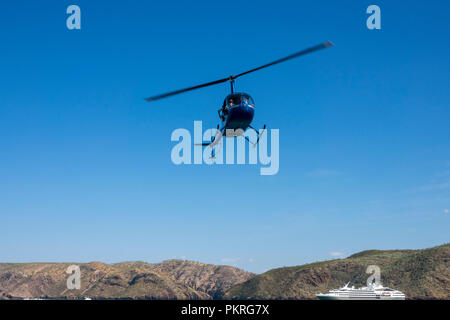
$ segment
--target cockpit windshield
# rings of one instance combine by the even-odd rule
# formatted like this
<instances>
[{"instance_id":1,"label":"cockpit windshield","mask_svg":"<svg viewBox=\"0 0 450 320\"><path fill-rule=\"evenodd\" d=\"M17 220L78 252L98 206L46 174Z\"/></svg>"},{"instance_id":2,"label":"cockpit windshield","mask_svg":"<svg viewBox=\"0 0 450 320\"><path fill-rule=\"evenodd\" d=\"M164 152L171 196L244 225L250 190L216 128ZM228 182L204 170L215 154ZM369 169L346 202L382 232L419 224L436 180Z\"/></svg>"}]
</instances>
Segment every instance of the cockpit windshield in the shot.
<instances>
[{"instance_id":1,"label":"cockpit windshield","mask_svg":"<svg viewBox=\"0 0 450 320\"><path fill-rule=\"evenodd\" d=\"M227 99L227 106L230 107L231 107L242 104L247 104L252 107L256 106L255 105L253 100L251 96L247 94L243 93L236 93L238 94L233 94L228 96Z\"/></svg>"},{"instance_id":2,"label":"cockpit windshield","mask_svg":"<svg viewBox=\"0 0 450 320\"><path fill-rule=\"evenodd\" d=\"M227 105L230 107L237 105L239 105L241 102L241 96L239 94L235 94L227 97Z\"/></svg>"},{"instance_id":3,"label":"cockpit windshield","mask_svg":"<svg viewBox=\"0 0 450 320\"><path fill-rule=\"evenodd\" d=\"M241 96L242 102L248 104L249 106L254 107L255 105L253 100L252 97L247 94L242 94Z\"/></svg>"}]
</instances>

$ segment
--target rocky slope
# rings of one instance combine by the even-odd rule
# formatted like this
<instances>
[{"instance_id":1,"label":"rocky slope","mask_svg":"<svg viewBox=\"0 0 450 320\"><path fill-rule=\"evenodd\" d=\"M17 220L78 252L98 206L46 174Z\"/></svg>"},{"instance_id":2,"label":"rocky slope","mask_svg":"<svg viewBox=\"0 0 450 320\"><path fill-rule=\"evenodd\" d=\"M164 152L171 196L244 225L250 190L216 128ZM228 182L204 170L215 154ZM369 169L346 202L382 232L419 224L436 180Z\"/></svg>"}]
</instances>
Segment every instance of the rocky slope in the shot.
<instances>
[{"instance_id":1,"label":"rocky slope","mask_svg":"<svg viewBox=\"0 0 450 320\"><path fill-rule=\"evenodd\" d=\"M249 279L253 274L231 267L210 265L193 262L176 260L155 264L139 262L121 263L109 265L97 262L85 264L67 263L0 264L0 298L77 298L90 297L94 298L153 299L210 299L218 296L231 286ZM66 272L67 268L73 264L80 266L81 278L81 290L67 290L66 280L69 276Z\"/></svg>"},{"instance_id":2,"label":"rocky slope","mask_svg":"<svg viewBox=\"0 0 450 320\"><path fill-rule=\"evenodd\" d=\"M175 281L180 282L189 287L201 292L207 292L212 298L217 299L221 298L225 292L234 285L246 281L255 275L230 266L222 266L210 265L186 261L174 260L155 265L157 271L169 275Z\"/></svg>"}]
</instances>

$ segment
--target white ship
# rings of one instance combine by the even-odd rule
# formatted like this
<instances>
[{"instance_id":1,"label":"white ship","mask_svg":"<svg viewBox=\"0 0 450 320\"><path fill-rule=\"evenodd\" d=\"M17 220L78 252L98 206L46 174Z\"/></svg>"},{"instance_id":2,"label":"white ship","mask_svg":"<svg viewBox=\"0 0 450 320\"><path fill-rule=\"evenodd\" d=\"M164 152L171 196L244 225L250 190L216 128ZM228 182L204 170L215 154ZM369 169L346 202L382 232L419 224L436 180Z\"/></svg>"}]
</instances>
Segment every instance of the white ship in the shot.
<instances>
[{"instance_id":1,"label":"white ship","mask_svg":"<svg viewBox=\"0 0 450 320\"><path fill-rule=\"evenodd\" d=\"M315 296L321 300L405 300L405 295L400 291L388 288L381 285L373 285L356 289L354 286L350 287L348 282L345 286L338 289L331 290L325 294L320 293Z\"/></svg>"}]
</instances>

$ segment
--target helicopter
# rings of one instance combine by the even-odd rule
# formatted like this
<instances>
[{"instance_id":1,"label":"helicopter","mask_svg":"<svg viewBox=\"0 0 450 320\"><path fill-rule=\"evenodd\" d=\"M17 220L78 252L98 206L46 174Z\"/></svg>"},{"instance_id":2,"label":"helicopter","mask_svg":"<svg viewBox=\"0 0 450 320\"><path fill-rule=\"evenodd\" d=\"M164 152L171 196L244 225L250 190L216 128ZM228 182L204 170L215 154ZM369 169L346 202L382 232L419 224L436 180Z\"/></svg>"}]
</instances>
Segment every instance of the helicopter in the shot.
<instances>
[{"instance_id":1,"label":"helicopter","mask_svg":"<svg viewBox=\"0 0 450 320\"><path fill-rule=\"evenodd\" d=\"M285 57L260 66L241 73L217 80L198 85L145 98L146 101L151 102L168 97L194 90L222 83L229 82L231 91L225 98L222 106L218 111L219 117L221 121L222 125L218 124L216 136L212 137L211 142L203 143L200 145L212 147L220 141L223 136L228 137L236 137L242 135L249 128L255 131L257 135L257 142L250 141L247 136L244 136L255 148L266 128L265 124L261 133L251 126L254 117L255 109L255 104L253 98L248 94L244 92L234 92L235 79L248 74L274 65L289 60L317 51L334 46L333 42L327 41L315 46L297 52ZM214 158L214 148L212 156Z\"/></svg>"}]
</instances>

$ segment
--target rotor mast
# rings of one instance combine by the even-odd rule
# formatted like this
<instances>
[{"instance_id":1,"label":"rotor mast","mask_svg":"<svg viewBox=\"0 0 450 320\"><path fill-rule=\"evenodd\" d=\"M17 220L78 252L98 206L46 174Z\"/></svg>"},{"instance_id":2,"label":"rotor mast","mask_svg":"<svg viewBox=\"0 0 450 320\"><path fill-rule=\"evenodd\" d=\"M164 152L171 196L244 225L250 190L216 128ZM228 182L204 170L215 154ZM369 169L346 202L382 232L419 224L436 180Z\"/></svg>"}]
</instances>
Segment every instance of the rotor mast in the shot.
<instances>
[{"instance_id":1,"label":"rotor mast","mask_svg":"<svg viewBox=\"0 0 450 320\"><path fill-rule=\"evenodd\" d=\"M229 78L230 84L231 94L235 93L234 92L234 81L235 81L233 76L231 75Z\"/></svg>"}]
</instances>

